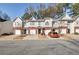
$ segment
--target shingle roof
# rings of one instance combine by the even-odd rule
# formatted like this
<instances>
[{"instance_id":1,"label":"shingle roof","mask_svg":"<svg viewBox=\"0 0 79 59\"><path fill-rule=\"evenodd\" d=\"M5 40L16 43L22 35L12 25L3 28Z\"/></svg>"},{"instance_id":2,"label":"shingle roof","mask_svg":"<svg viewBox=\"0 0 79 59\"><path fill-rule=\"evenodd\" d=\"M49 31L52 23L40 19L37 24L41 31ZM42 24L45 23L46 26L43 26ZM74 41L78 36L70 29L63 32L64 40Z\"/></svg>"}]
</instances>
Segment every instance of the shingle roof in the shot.
<instances>
[{"instance_id":1,"label":"shingle roof","mask_svg":"<svg viewBox=\"0 0 79 59\"><path fill-rule=\"evenodd\" d=\"M59 18L59 21L73 21L73 18L71 17L67 14L64 15Z\"/></svg>"},{"instance_id":2,"label":"shingle roof","mask_svg":"<svg viewBox=\"0 0 79 59\"><path fill-rule=\"evenodd\" d=\"M13 22L18 18L21 20L23 20L19 17L16 17L13 21Z\"/></svg>"}]
</instances>

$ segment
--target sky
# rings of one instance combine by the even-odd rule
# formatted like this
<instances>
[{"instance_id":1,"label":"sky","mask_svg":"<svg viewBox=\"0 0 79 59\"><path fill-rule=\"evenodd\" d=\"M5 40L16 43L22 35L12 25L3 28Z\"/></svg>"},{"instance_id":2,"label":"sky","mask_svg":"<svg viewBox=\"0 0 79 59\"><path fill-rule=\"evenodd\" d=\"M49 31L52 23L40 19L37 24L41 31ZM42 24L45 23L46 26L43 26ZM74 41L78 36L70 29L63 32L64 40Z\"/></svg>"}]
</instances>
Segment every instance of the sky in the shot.
<instances>
[{"instance_id":1,"label":"sky","mask_svg":"<svg viewBox=\"0 0 79 59\"><path fill-rule=\"evenodd\" d=\"M40 4L36 4L24 3L0 3L0 10L3 11L3 12L8 14L8 16L10 16L12 20L16 18L16 17L20 17L24 14L26 7L27 9L30 5L34 7L35 9L37 5L38 6Z\"/></svg>"},{"instance_id":2,"label":"sky","mask_svg":"<svg viewBox=\"0 0 79 59\"><path fill-rule=\"evenodd\" d=\"M24 13L27 7L28 8L30 6L31 6L35 9L38 9L39 3L0 3L0 10L7 14L8 14L8 15L11 19L12 20L13 20L17 17L21 17ZM48 6L48 3L45 3L46 6ZM54 3L53 6L55 5Z\"/></svg>"}]
</instances>

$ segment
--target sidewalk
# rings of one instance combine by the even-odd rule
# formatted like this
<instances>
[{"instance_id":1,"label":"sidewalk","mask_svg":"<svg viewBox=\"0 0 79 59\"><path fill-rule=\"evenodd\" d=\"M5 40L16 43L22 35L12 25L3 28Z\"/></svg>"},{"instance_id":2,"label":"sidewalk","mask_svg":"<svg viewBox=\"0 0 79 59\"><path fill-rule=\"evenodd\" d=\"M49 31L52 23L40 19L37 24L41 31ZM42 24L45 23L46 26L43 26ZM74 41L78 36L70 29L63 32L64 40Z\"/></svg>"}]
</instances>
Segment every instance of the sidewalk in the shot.
<instances>
[{"instance_id":1,"label":"sidewalk","mask_svg":"<svg viewBox=\"0 0 79 59\"><path fill-rule=\"evenodd\" d=\"M10 35L8 36L2 36L1 35L0 40L51 40L56 39L54 40L59 39L65 39L63 37L57 38L50 38L50 37L46 35L47 36L39 35L26 35L22 36L24 35L20 36L14 35Z\"/></svg>"},{"instance_id":2,"label":"sidewalk","mask_svg":"<svg viewBox=\"0 0 79 59\"><path fill-rule=\"evenodd\" d=\"M26 35L22 36L14 35L2 36L0 36L0 40L54 40L55 39L55 40L59 39L57 40L62 39L66 40L73 39L79 39L79 35L69 34L65 34L59 38L51 38L50 37L46 35L47 36L37 35Z\"/></svg>"},{"instance_id":3,"label":"sidewalk","mask_svg":"<svg viewBox=\"0 0 79 59\"><path fill-rule=\"evenodd\" d=\"M16 38L16 35L15 35L10 35L6 36L0 36L0 40L13 40L15 36Z\"/></svg>"},{"instance_id":4,"label":"sidewalk","mask_svg":"<svg viewBox=\"0 0 79 59\"><path fill-rule=\"evenodd\" d=\"M66 39L79 39L79 35L71 34L64 34L64 36L62 36Z\"/></svg>"}]
</instances>

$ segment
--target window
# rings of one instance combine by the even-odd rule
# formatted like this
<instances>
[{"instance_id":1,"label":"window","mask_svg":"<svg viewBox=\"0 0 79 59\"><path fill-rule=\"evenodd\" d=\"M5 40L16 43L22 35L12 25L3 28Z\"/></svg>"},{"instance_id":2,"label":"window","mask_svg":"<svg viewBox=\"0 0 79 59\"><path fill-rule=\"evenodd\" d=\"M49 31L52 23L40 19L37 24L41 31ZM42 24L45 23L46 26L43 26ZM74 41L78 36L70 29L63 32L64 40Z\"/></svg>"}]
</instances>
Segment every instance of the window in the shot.
<instances>
[{"instance_id":1,"label":"window","mask_svg":"<svg viewBox=\"0 0 79 59\"><path fill-rule=\"evenodd\" d=\"M30 25L34 25L34 22L30 22Z\"/></svg>"},{"instance_id":2,"label":"window","mask_svg":"<svg viewBox=\"0 0 79 59\"><path fill-rule=\"evenodd\" d=\"M15 27L17 25L15 21L14 25L15 23Z\"/></svg>"},{"instance_id":3,"label":"window","mask_svg":"<svg viewBox=\"0 0 79 59\"><path fill-rule=\"evenodd\" d=\"M22 22L22 25L25 26L28 24L26 22Z\"/></svg>"},{"instance_id":4,"label":"window","mask_svg":"<svg viewBox=\"0 0 79 59\"><path fill-rule=\"evenodd\" d=\"M21 24L17 22L17 25L19 25Z\"/></svg>"},{"instance_id":5,"label":"window","mask_svg":"<svg viewBox=\"0 0 79 59\"><path fill-rule=\"evenodd\" d=\"M76 24L79 24L79 21L77 21Z\"/></svg>"},{"instance_id":6,"label":"window","mask_svg":"<svg viewBox=\"0 0 79 59\"><path fill-rule=\"evenodd\" d=\"M17 22L15 22L16 27L19 23Z\"/></svg>"},{"instance_id":7,"label":"window","mask_svg":"<svg viewBox=\"0 0 79 59\"><path fill-rule=\"evenodd\" d=\"M49 22L46 22L45 25L49 25Z\"/></svg>"},{"instance_id":8,"label":"window","mask_svg":"<svg viewBox=\"0 0 79 59\"><path fill-rule=\"evenodd\" d=\"M65 22L61 21L60 24L63 24Z\"/></svg>"},{"instance_id":9,"label":"window","mask_svg":"<svg viewBox=\"0 0 79 59\"><path fill-rule=\"evenodd\" d=\"M15 26L20 26L21 24L22 23L16 22L15 21Z\"/></svg>"},{"instance_id":10,"label":"window","mask_svg":"<svg viewBox=\"0 0 79 59\"><path fill-rule=\"evenodd\" d=\"M42 22L38 22L39 27L41 24L40 23Z\"/></svg>"}]
</instances>

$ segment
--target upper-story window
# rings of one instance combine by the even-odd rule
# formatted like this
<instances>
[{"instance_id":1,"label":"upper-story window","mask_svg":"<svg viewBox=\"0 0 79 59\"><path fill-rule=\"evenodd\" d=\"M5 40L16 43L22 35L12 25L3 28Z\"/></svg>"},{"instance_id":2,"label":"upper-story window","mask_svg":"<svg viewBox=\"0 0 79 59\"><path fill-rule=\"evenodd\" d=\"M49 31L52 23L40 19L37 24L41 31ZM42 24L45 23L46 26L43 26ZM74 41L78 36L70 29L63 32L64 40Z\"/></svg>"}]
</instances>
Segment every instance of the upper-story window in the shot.
<instances>
[{"instance_id":1,"label":"upper-story window","mask_svg":"<svg viewBox=\"0 0 79 59\"><path fill-rule=\"evenodd\" d=\"M61 21L60 20L60 24L63 24L65 22Z\"/></svg>"},{"instance_id":2,"label":"upper-story window","mask_svg":"<svg viewBox=\"0 0 79 59\"><path fill-rule=\"evenodd\" d=\"M16 22L15 21L15 25L20 25L20 23Z\"/></svg>"},{"instance_id":3,"label":"upper-story window","mask_svg":"<svg viewBox=\"0 0 79 59\"><path fill-rule=\"evenodd\" d=\"M41 22L38 22L39 27L41 24Z\"/></svg>"},{"instance_id":4,"label":"upper-story window","mask_svg":"<svg viewBox=\"0 0 79 59\"><path fill-rule=\"evenodd\" d=\"M45 25L49 25L49 22L46 22Z\"/></svg>"},{"instance_id":5,"label":"upper-story window","mask_svg":"<svg viewBox=\"0 0 79 59\"><path fill-rule=\"evenodd\" d=\"M79 24L79 21L77 21L76 24Z\"/></svg>"},{"instance_id":6,"label":"upper-story window","mask_svg":"<svg viewBox=\"0 0 79 59\"><path fill-rule=\"evenodd\" d=\"M60 24L66 25L68 23L65 21L60 21Z\"/></svg>"},{"instance_id":7,"label":"upper-story window","mask_svg":"<svg viewBox=\"0 0 79 59\"><path fill-rule=\"evenodd\" d=\"M34 25L34 22L30 22L30 25Z\"/></svg>"},{"instance_id":8,"label":"upper-story window","mask_svg":"<svg viewBox=\"0 0 79 59\"><path fill-rule=\"evenodd\" d=\"M19 25L21 24L17 22L17 25Z\"/></svg>"},{"instance_id":9,"label":"upper-story window","mask_svg":"<svg viewBox=\"0 0 79 59\"><path fill-rule=\"evenodd\" d=\"M17 22L15 22L14 25L17 26L21 26L21 23Z\"/></svg>"}]
</instances>

